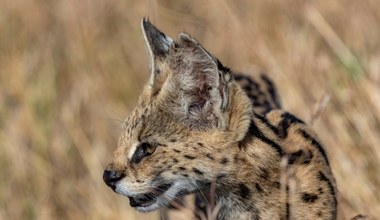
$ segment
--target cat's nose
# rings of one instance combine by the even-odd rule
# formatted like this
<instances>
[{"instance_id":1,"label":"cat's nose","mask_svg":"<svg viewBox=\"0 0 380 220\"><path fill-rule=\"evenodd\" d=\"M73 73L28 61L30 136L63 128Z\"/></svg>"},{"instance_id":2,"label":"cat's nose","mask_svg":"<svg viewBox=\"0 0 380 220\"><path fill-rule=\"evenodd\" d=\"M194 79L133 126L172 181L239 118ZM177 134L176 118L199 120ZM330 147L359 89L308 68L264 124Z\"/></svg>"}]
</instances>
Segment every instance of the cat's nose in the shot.
<instances>
[{"instance_id":1,"label":"cat's nose","mask_svg":"<svg viewBox=\"0 0 380 220\"><path fill-rule=\"evenodd\" d=\"M125 177L125 176L122 172L118 172L113 170L105 170L103 174L103 179L106 184L114 190L115 190L116 184L118 181Z\"/></svg>"}]
</instances>

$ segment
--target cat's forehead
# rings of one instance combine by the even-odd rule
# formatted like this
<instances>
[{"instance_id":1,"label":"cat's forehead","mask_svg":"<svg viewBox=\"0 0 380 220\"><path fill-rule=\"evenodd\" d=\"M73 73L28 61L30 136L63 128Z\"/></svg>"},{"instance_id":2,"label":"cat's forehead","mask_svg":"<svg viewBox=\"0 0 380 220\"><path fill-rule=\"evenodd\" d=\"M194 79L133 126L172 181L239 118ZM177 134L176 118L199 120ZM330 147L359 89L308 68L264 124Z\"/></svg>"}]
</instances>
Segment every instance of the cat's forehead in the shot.
<instances>
[{"instance_id":1,"label":"cat's forehead","mask_svg":"<svg viewBox=\"0 0 380 220\"><path fill-rule=\"evenodd\" d=\"M149 112L148 108L142 108L144 109L138 108L136 108L127 116L122 125L122 132L124 137L126 138L130 138L139 130L141 126L144 122L146 117L149 113Z\"/></svg>"},{"instance_id":2,"label":"cat's forehead","mask_svg":"<svg viewBox=\"0 0 380 220\"><path fill-rule=\"evenodd\" d=\"M151 104L150 104L142 106L140 105L135 108L125 120L122 127L124 131L128 134L135 136L144 131L144 130L148 130L147 126L150 125L150 129L151 129L164 121L166 121L162 118L165 117L161 110L157 109L156 105Z\"/></svg>"}]
</instances>

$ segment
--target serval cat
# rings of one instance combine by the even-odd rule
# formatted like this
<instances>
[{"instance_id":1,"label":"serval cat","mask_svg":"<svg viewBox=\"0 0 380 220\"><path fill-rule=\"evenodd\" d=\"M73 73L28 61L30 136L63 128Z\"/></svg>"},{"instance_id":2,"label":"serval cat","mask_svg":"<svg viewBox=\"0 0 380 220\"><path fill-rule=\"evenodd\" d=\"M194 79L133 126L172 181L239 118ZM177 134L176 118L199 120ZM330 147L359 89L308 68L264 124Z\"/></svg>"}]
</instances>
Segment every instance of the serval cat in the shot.
<instances>
[{"instance_id":1,"label":"serval cat","mask_svg":"<svg viewBox=\"0 0 380 220\"><path fill-rule=\"evenodd\" d=\"M116 192L128 197L131 206L142 212L149 212L168 205L174 200L188 194L205 191L214 186L216 202L220 208L217 214L217 219L336 219L337 204L335 182L325 151L315 135L306 124L290 113L280 110L270 110L281 107L275 89L266 76L262 78L268 86L266 92L258 95L270 94L265 98L259 97L248 88L242 88L247 78L234 77L231 71L205 49L193 38L182 32L177 41L172 40L156 28L147 20L143 18L142 27L151 57L151 76L140 97L137 106L123 124L123 129L112 160L104 171L103 178L107 185Z\"/></svg>"}]
</instances>

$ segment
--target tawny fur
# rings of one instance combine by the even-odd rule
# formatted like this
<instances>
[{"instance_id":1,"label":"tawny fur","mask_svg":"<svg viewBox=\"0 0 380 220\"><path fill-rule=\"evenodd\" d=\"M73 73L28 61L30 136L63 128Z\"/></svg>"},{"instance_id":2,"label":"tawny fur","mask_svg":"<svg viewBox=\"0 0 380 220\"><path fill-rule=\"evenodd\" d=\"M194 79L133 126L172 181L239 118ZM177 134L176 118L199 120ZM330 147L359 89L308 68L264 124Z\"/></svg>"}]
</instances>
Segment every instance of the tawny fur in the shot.
<instances>
[{"instance_id":1,"label":"tawny fur","mask_svg":"<svg viewBox=\"0 0 380 220\"><path fill-rule=\"evenodd\" d=\"M135 206L139 211L150 211L168 204L175 198L188 194L208 190L213 181L216 185L215 198L220 207L217 219L336 219L336 192L334 179L325 152L310 128L294 116L281 110L266 111L280 105L273 95L273 106L262 110L261 114L255 110L249 95L234 80L230 70L226 68L189 35L181 34L178 41L174 41L164 35L146 20L143 20L143 28L152 58L152 73L151 80L142 92L137 106L125 121L118 145L112 160L106 170L120 177L111 182L107 179L108 183L115 191L131 198L131 204L136 201L141 202ZM149 206L143 207L144 194L151 193L157 197ZM145 143L154 149L149 154L141 150ZM166 184L170 187L157 194L157 188Z\"/></svg>"}]
</instances>

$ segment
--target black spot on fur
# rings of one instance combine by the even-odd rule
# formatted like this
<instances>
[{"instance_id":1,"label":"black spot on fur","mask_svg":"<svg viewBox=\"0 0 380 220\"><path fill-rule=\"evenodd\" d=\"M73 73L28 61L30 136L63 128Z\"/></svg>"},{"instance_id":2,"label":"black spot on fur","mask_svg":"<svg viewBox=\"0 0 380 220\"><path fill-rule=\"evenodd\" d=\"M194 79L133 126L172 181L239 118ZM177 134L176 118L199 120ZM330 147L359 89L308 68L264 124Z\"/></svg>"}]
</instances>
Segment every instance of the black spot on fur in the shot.
<instances>
[{"instance_id":1,"label":"black spot on fur","mask_svg":"<svg viewBox=\"0 0 380 220\"><path fill-rule=\"evenodd\" d=\"M267 126L270 130L281 138L286 138L288 134L288 130L291 125L295 123L299 123L304 124L304 122L293 115L289 113L286 112L281 115L282 119L277 127L271 124L267 119L267 118L259 114L255 113L254 114L258 119ZM264 103L261 103L264 105L270 105L269 104L265 99ZM268 106L269 110L271 108Z\"/></svg>"},{"instance_id":2,"label":"black spot on fur","mask_svg":"<svg viewBox=\"0 0 380 220\"><path fill-rule=\"evenodd\" d=\"M322 211L318 211L317 214L318 217L322 217Z\"/></svg>"},{"instance_id":3,"label":"black spot on fur","mask_svg":"<svg viewBox=\"0 0 380 220\"><path fill-rule=\"evenodd\" d=\"M311 144L316 147L323 157L327 165L329 165L329 162L325 151L321 145L311 136L305 131L301 129L299 129L298 132L306 139L312 142L311 143Z\"/></svg>"},{"instance_id":4,"label":"black spot on fur","mask_svg":"<svg viewBox=\"0 0 380 220\"><path fill-rule=\"evenodd\" d=\"M337 202L336 195L334 187L331 182L324 174L321 170L320 172L319 170L317 178L321 181L326 182L329 188L331 194L334 200L334 208L332 210L333 212L332 214L335 218L337 214L336 212ZM327 205L326 203L325 207Z\"/></svg>"},{"instance_id":5,"label":"black spot on fur","mask_svg":"<svg viewBox=\"0 0 380 220\"><path fill-rule=\"evenodd\" d=\"M182 151L175 149L172 150L178 153L180 153Z\"/></svg>"},{"instance_id":6,"label":"black spot on fur","mask_svg":"<svg viewBox=\"0 0 380 220\"><path fill-rule=\"evenodd\" d=\"M258 138L262 141L270 146L282 157L284 153L280 145L279 145L270 139L265 136L260 130L257 126L255 122L252 120L250 124L249 130L249 134L253 136L246 136L239 144L239 148L241 149L246 147L248 142L249 143L251 142L253 137L257 137Z\"/></svg>"},{"instance_id":7,"label":"black spot on fur","mask_svg":"<svg viewBox=\"0 0 380 220\"><path fill-rule=\"evenodd\" d=\"M219 162L224 165L224 164L228 163L228 158L224 157L223 157L221 161Z\"/></svg>"},{"instance_id":8,"label":"black spot on fur","mask_svg":"<svg viewBox=\"0 0 380 220\"><path fill-rule=\"evenodd\" d=\"M306 203L313 203L319 198L318 195L310 193L302 193L301 196L302 200Z\"/></svg>"},{"instance_id":9,"label":"black spot on fur","mask_svg":"<svg viewBox=\"0 0 380 220\"><path fill-rule=\"evenodd\" d=\"M266 111L269 112L269 111L271 108L271 107L268 101L266 100L264 100L263 103L264 108L268 110Z\"/></svg>"},{"instance_id":10,"label":"black spot on fur","mask_svg":"<svg viewBox=\"0 0 380 220\"><path fill-rule=\"evenodd\" d=\"M250 197L250 190L244 183L240 183L239 186L239 190L240 196L244 199L246 199Z\"/></svg>"},{"instance_id":11,"label":"black spot on fur","mask_svg":"<svg viewBox=\"0 0 380 220\"><path fill-rule=\"evenodd\" d=\"M186 168L184 167L178 167L178 169L182 171L186 170Z\"/></svg>"},{"instance_id":12,"label":"black spot on fur","mask_svg":"<svg viewBox=\"0 0 380 220\"><path fill-rule=\"evenodd\" d=\"M174 158L173 159L173 163L178 163L179 162L178 159Z\"/></svg>"},{"instance_id":13,"label":"black spot on fur","mask_svg":"<svg viewBox=\"0 0 380 220\"><path fill-rule=\"evenodd\" d=\"M188 155L184 155L184 158L192 160L196 158L195 156Z\"/></svg>"},{"instance_id":14,"label":"black spot on fur","mask_svg":"<svg viewBox=\"0 0 380 220\"><path fill-rule=\"evenodd\" d=\"M306 165L310 163L313 157L313 155L311 151L309 150L306 151L302 150L298 150L298 151L291 153L288 154L288 163L289 165L296 164L304 164Z\"/></svg>"},{"instance_id":15,"label":"black spot on fur","mask_svg":"<svg viewBox=\"0 0 380 220\"><path fill-rule=\"evenodd\" d=\"M259 193L263 192L263 188L257 183L255 183L255 187L258 193L259 191Z\"/></svg>"},{"instance_id":16,"label":"black spot on fur","mask_svg":"<svg viewBox=\"0 0 380 220\"><path fill-rule=\"evenodd\" d=\"M189 177L189 175L187 174L180 174L185 177Z\"/></svg>"},{"instance_id":17,"label":"black spot on fur","mask_svg":"<svg viewBox=\"0 0 380 220\"><path fill-rule=\"evenodd\" d=\"M267 169L262 167L259 167L260 172L259 176L263 179L268 180L269 178L269 173Z\"/></svg>"},{"instance_id":18,"label":"black spot on fur","mask_svg":"<svg viewBox=\"0 0 380 220\"><path fill-rule=\"evenodd\" d=\"M201 143L197 143L200 147L204 147L205 146Z\"/></svg>"},{"instance_id":19,"label":"black spot on fur","mask_svg":"<svg viewBox=\"0 0 380 220\"><path fill-rule=\"evenodd\" d=\"M252 91L252 87L248 85L244 85L246 86L243 86L243 90L247 92L251 92Z\"/></svg>"},{"instance_id":20,"label":"black spot on fur","mask_svg":"<svg viewBox=\"0 0 380 220\"><path fill-rule=\"evenodd\" d=\"M308 149L305 160L303 162L304 166L305 165L311 164L310 163L313 157L313 153L309 150Z\"/></svg>"},{"instance_id":21,"label":"black spot on fur","mask_svg":"<svg viewBox=\"0 0 380 220\"><path fill-rule=\"evenodd\" d=\"M236 81L239 81L245 79L243 78L247 78L246 77L240 74L234 74L233 77Z\"/></svg>"},{"instance_id":22,"label":"black spot on fur","mask_svg":"<svg viewBox=\"0 0 380 220\"><path fill-rule=\"evenodd\" d=\"M320 187L318 190L319 194L323 194L323 189Z\"/></svg>"},{"instance_id":23,"label":"black spot on fur","mask_svg":"<svg viewBox=\"0 0 380 220\"><path fill-rule=\"evenodd\" d=\"M294 164L297 159L302 155L302 150L299 150L293 153L290 153L288 159L288 164L290 165Z\"/></svg>"},{"instance_id":24,"label":"black spot on fur","mask_svg":"<svg viewBox=\"0 0 380 220\"><path fill-rule=\"evenodd\" d=\"M277 182L273 182L273 184L274 188L279 189L280 189L280 182L276 181Z\"/></svg>"},{"instance_id":25,"label":"black spot on fur","mask_svg":"<svg viewBox=\"0 0 380 220\"><path fill-rule=\"evenodd\" d=\"M196 168L191 169L193 170L193 172L199 175L203 175L203 172Z\"/></svg>"},{"instance_id":26,"label":"black spot on fur","mask_svg":"<svg viewBox=\"0 0 380 220\"><path fill-rule=\"evenodd\" d=\"M262 103L258 101L254 102L253 101L253 106L256 107L262 107L263 103Z\"/></svg>"},{"instance_id":27,"label":"black spot on fur","mask_svg":"<svg viewBox=\"0 0 380 220\"><path fill-rule=\"evenodd\" d=\"M178 141L177 140L173 138L174 139L171 139L168 141L173 143Z\"/></svg>"},{"instance_id":28,"label":"black spot on fur","mask_svg":"<svg viewBox=\"0 0 380 220\"><path fill-rule=\"evenodd\" d=\"M289 113L286 112L281 115L282 119L279 124L278 126L278 130L277 132L279 137L282 138L286 138L288 134L288 131L291 125L293 124L297 124L299 123L304 124L304 122L293 115Z\"/></svg>"},{"instance_id":29,"label":"black spot on fur","mask_svg":"<svg viewBox=\"0 0 380 220\"><path fill-rule=\"evenodd\" d=\"M233 159L235 164L236 163L238 162L238 155L234 155ZM239 146L240 148L240 143Z\"/></svg>"},{"instance_id":30,"label":"black spot on fur","mask_svg":"<svg viewBox=\"0 0 380 220\"><path fill-rule=\"evenodd\" d=\"M250 94L249 93L248 97L253 100L257 100L258 97L256 96L258 95ZM254 103L256 103L255 101Z\"/></svg>"},{"instance_id":31,"label":"black spot on fur","mask_svg":"<svg viewBox=\"0 0 380 220\"><path fill-rule=\"evenodd\" d=\"M318 174L317 178L322 181L326 181L326 182L330 180L324 175L322 171L319 171Z\"/></svg>"},{"instance_id":32,"label":"black spot on fur","mask_svg":"<svg viewBox=\"0 0 380 220\"><path fill-rule=\"evenodd\" d=\"M214 160L214 157L209 153L208 152L205 156L211 160Z\"/></svg>"},{"instance_id":33,"label":"black spot on fur","mask_svg":"<svg viewBox=\"0 0 380 220\"><path fill-rule=\"evenodd\" d=\"M263 116L254 112L254 116L257 118L270 129L273 133L278 134L278 130L277 127L276 127L269 122L266 117Z\"/></svg>"}]
</instances>

